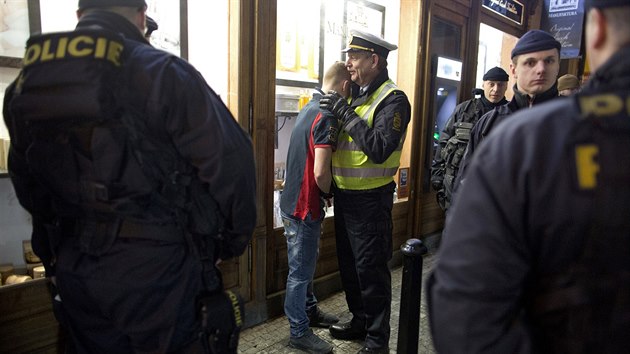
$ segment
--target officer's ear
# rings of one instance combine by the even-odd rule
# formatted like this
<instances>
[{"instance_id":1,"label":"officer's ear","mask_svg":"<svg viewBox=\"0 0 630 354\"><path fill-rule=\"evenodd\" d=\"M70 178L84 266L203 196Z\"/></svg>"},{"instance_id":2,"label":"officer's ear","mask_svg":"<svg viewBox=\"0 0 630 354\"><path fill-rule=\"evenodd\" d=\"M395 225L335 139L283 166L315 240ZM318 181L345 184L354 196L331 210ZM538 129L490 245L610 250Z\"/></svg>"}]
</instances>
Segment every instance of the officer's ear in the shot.
<instances>
[{"instance_id":1,"label":"officer's ear","mask_svg":"<svg viewBox=\"0 0 630 354\"><path fill-rule=\"evenodd\" d=\"M341 84L341 91L342 95L344 98L348 98L350 95L351 91L351 84L350 80L343 80Z\"/></svg>"},{"instance_id":2,"label":"officer's ear","mask_svg":"<svg viewBox=\"0 0 630 354\"><path fill-rule=\"evenodd\" d=\"M134 23L139 30L144 36L144 34L146 30L146 7L142 6L144 7L139 8L134 19Z\"/></svg>"},{"instance_id":3,"label":"officer's ear","mask_svg":"<svg viewBox=\"0 0 630 354\"><path fill-rule=\"evenodd\" d=\"M588 13L587 16L586 36L588 49L599 49L605 44L607 35L607 23L606 18L604 13L601 9L595 8L591 8Z\"/></svg>"},{"instance_id":4,"label":"officer's ear","mask_svg":"<svg viewBox=\"0 0 630 354\"><path fill-rule=\"evenodd\" d=\"M371 54L372 66L374 68L378 67L378 64L381 59L377 54Z\"/></svg>"},{"instance_id":5,"label":"officer's ear","mask_svg":"<svg viewBox=\"0 0 630 354\"><path fill-rule=\"evenodd\" d=\"M518 76L516 72L516 68L517 64L516 64L518 60L518 56L517 56L511 61L509 69L511 74L514 79L518 79Z\"/></svg>"}]
</instances>

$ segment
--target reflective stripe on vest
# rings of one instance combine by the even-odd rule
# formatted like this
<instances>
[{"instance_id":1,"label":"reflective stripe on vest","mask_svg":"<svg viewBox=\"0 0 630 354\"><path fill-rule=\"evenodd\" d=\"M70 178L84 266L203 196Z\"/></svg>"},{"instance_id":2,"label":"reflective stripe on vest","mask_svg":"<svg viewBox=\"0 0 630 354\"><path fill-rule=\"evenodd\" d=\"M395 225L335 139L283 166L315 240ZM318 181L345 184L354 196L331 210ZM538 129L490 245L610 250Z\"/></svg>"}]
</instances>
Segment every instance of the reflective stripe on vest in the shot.
<instances>
[{"instance_id":1,"label":"reflective stripe on vest","mask_svg":"<svg viewBox=\"0 0 630 354\"><path fill-rule=\"evenodd\" d=\"M332 155L333 177L336 184L340 189L361 190L374 189L385 185L393 181L393 177L396 173L399 167L402 148L404 140L404 135L400 142L398 147L388 158L384 163L377 164L370 160L366 154L360 149L350 136L345 130L340 131L336 152ZM399 89L391 80L387 80L374 92L370 95L364 104L355 108L355 112L365 121L369 127L373 127L374 112L377 106L392 92ZM344 127L348 129L351 127Z\"/></svg>"}]
</instances>

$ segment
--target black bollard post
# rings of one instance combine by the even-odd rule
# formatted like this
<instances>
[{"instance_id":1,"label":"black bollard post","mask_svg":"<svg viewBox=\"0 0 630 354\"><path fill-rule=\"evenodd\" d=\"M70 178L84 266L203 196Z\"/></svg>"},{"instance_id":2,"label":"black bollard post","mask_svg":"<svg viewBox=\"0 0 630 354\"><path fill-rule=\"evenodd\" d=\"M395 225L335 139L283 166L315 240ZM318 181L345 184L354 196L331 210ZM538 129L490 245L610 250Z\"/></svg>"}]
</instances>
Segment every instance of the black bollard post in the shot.
<instances>
[{"instance_id":1,"label":"black bollard post","mask_svg":"<svg viewBox=\"0 0 630 354\"><path fill-rule=\"evenodd\" d=\"M421 299L423 256L428 252L427 248L421 240L412 238L408 240L400 247L403 254L403 272L401 290L401 296L397 352L407 354L418 353L419 326Z\"/></svg>"}]
</instances>

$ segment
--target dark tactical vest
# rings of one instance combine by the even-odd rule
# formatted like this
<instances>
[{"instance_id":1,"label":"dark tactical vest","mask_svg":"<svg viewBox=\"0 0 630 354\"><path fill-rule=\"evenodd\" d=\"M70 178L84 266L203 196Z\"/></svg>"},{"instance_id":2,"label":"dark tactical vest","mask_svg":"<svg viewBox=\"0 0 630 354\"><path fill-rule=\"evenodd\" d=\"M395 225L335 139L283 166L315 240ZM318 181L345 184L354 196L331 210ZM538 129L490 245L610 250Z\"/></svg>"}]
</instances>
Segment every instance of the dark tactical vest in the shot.
<instances>
[{"instance_id":1,"label":"dark tactical vest","mask_svg":"<svg viewBox=\"0 0 630 354\"><path fill-rule=\"evenodd\" d=\"M537 285L531 310L536 335L541 344L540 351L554 353L627 353L630 349L630 96L627 92L622 94L608 94L581 96L577 98L583 117L572 135L574 139L568 147L575 157L574 163L576 192L590 196L593 200L590 229L585 237L582 256L561 273L544 277Z\"/></svg>"},{"instance_id":2,"label":"dark tactical vest","mask_svg":"<svg viewBox=\"0 0 630 354\"><path fill-rule=\"evenodd\" d=\"M454 123L455 133L449 139L444 147L441 151L441 157L444 162L443 199L440 203L443 210L449 209L452 199L452 195L460 165L469 142L471 131L473 127L483 114L483 108L479 98L468 101L460 116L460 120Z\"/></svg>"},{"instance_id":3,"label":"dark tactical vest","mask_svg":"<svg viewBox=\"0 0 630 354\"><path fill-rule=\"evenodd\" d=\"M130 85L125 84L124 58L137 44L109 31L89 29L81 29L72 32L35 35L28 40L23 69L18 79L11 107L13 116L27 128L30 144L26 156L32 172L53 198L53 209L60 219L77 223L63 232L78 230L83 251L92 254L103 254L125 228L135 236L151 238L161 238L157 229L164 225L177 225L164 235L168 237L183 237L184 230L207 235L219 234L220 218L216 204L200 181L194 175L194 171L163 138L149 134L142 112L135 112L126 99Z\"/></svg>"}]
</instances>

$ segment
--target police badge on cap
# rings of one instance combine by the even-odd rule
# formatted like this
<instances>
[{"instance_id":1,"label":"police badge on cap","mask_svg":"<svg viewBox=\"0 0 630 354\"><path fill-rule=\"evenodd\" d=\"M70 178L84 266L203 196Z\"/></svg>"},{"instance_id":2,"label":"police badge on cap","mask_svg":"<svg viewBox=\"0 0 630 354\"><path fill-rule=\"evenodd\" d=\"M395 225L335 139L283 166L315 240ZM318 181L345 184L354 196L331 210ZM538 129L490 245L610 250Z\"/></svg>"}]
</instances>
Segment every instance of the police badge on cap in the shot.
<instances>
[{"instance_id":1,"label":"police badge on cap","mask_svg":"<svg viewBox=\"0 0 630 354\"><path fill-rule=\"evenodd\" d=\"M357 30L351 30L351 38L347 48L343 49L342 52L357 51L365 51L372 52L381 56L387 58L389 52L398 48L396 45L390 43L375 35Z\"/></svg>"}]
</instances>

